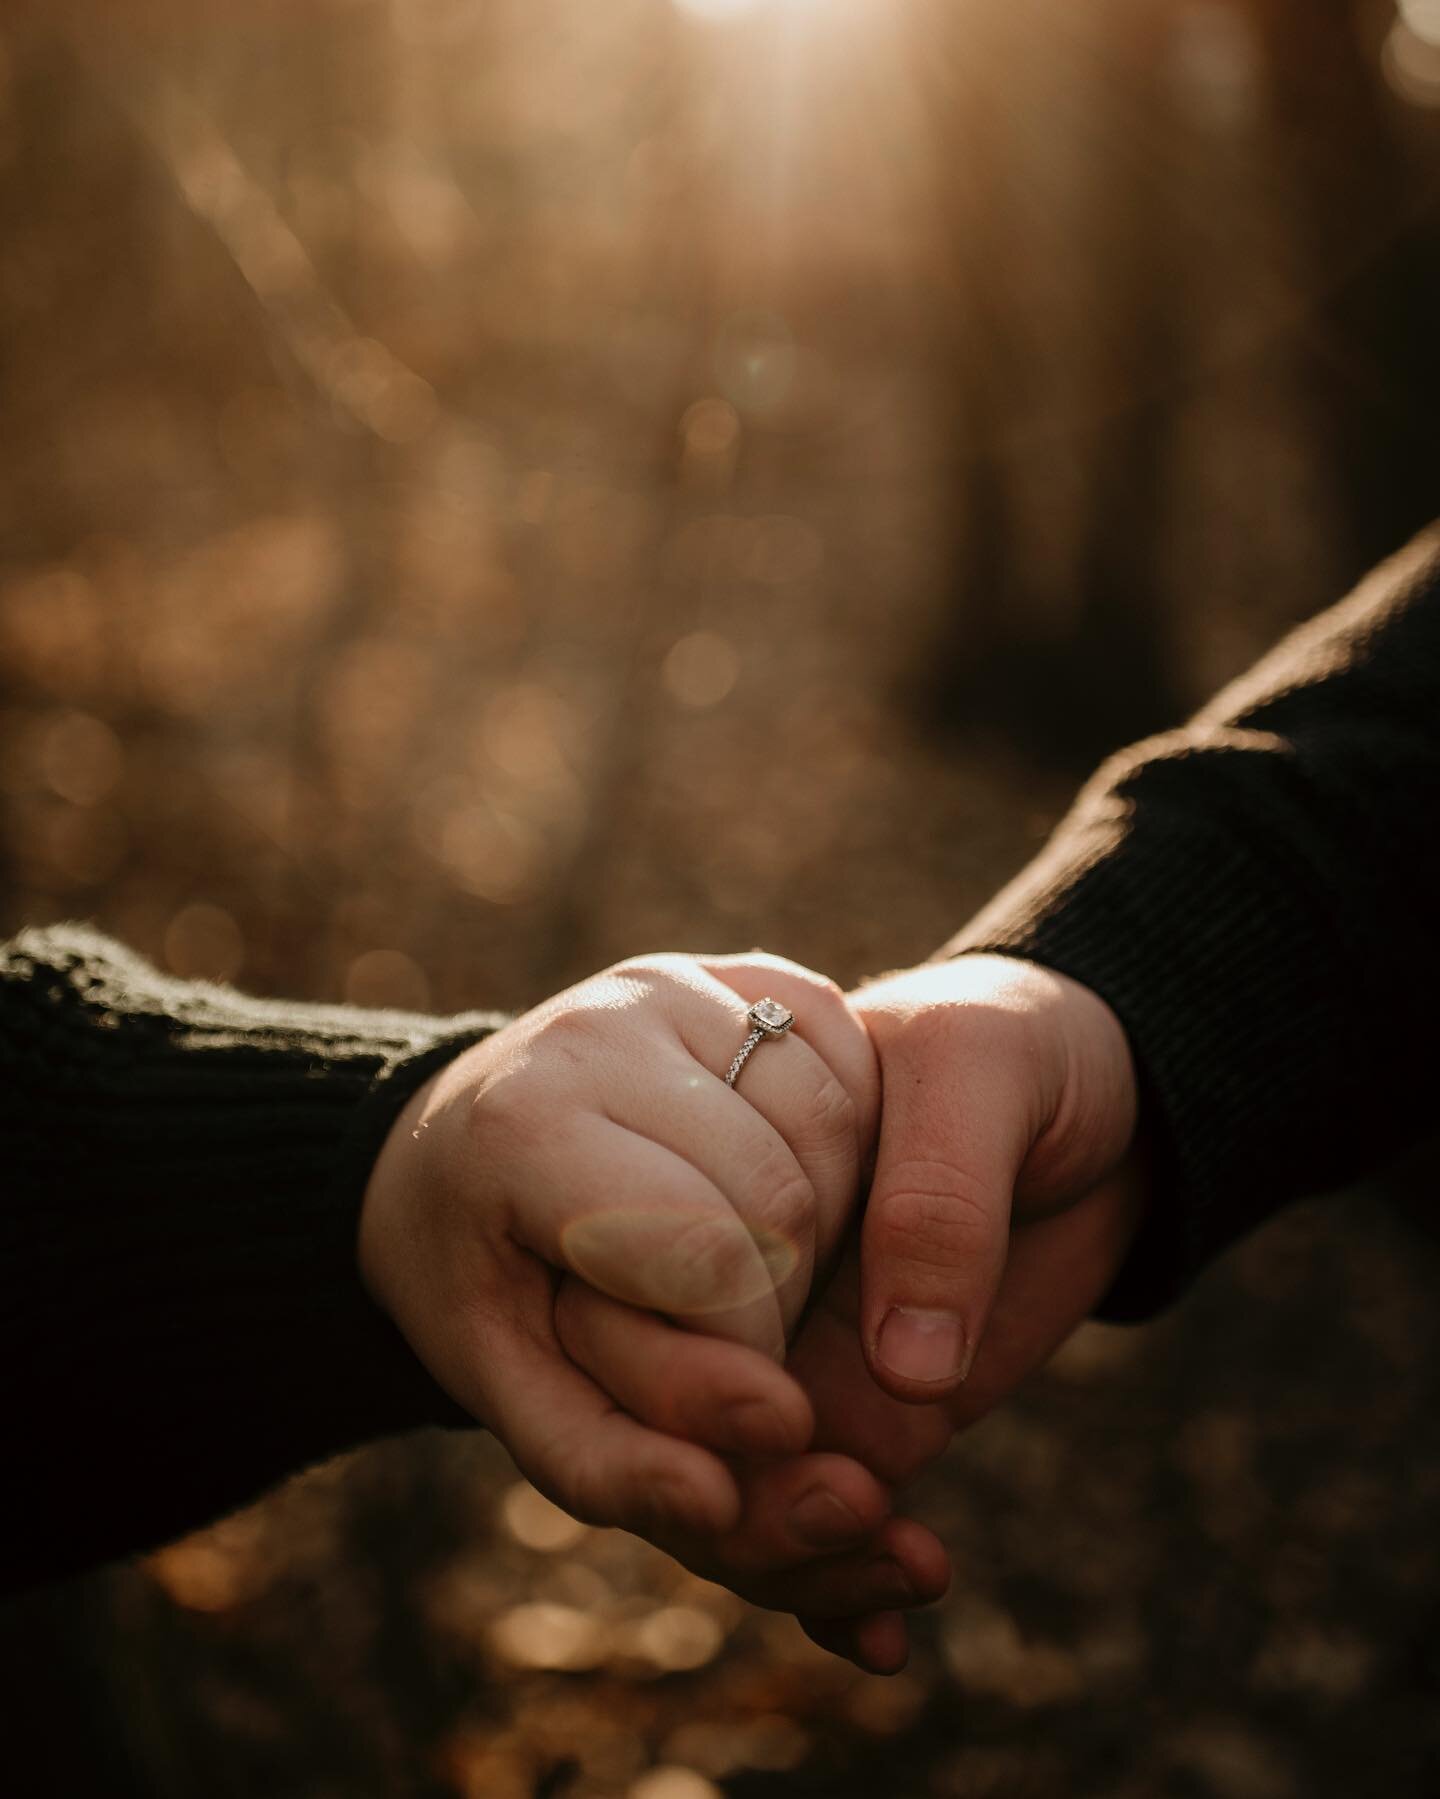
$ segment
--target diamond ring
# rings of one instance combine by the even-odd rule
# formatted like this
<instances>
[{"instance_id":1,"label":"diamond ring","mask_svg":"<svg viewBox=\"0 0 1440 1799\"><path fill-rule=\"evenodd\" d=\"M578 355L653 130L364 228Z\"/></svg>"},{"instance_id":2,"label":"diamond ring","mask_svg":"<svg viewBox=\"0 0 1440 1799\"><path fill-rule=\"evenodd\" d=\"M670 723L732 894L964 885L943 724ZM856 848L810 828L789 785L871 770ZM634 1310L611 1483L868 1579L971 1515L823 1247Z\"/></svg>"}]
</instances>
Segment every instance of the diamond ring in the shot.
<instances>
[{"instance_id":1,"label":"diamond ring","mask_svg":"<svg viewBox=\"0 0 1440 1799\"><path fill-rule=\"evenodd\" d=\"M725 1078L725 1084L733 1088L743 1066L757 1046L767 1038L784 1036L794 1024L794 1015L790 1010L772 998L765 997L758 1001L748 1009L747 1017L752 1029L733 1061Z\"/></svg>"}]
</instances>

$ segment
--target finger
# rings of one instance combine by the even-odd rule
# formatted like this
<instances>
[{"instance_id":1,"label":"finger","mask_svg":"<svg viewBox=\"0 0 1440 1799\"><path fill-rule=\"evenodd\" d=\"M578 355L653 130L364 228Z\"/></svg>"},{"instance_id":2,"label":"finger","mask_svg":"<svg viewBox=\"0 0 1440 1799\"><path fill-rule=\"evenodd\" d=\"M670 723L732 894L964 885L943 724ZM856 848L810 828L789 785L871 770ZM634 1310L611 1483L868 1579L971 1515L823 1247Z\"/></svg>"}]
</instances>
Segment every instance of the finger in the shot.
<instances>
[{"instance_id":1,"label":"finger","mask_svg":"<svg viewBox=\"0 0 1440 1799\"><path fill-rule=\"evenodd\" d=\"M801 1617L798 1621L810 1639L831 1653L853 1662L865 1672L880 1675L897 1674L907 1665L909 1653L908 1630L904 1616L899 1612L881 1612L864 1618L825 1620Z\"/></svg>"},{"instance_id":2,"label":"finger","mask_svg":"<svg viewBox=\"0 0 1440 1799\"><path fill-rule=\"evenodd\" d=\"M934 1602L949 1588L950 1560L939 1540L913 1519L888 1519L860 1547L779 1568L755 1568L735 1549L733 1538L707 1539L694 1534L660 1535L658 1542L697 1572L732 1589L756 1604L809 1617L849 1619L882 1611L908 1609Z\"/></svg>"},{"instance_id":3,"label":"finger","mask_svg":"<svg viewBox=\"0 0 1440 1799\"><path fill-rule=\"evenodd\" d=\"M807 1448L814 1425L810 1406L795 1380L769 1359L744 1346L678 1328L656 1314L622 1304L572 1277L561 1283L554 1306L557 1335L570 1360L635 1418L661 1431L740 1456L796 1455Z\"/></svg>"},{"instance_id":4,"label":"finger","mask_svg":"<svg viewBox=\"0 0 1440 1799\"><path fill-rule=\"evenodd\" d=\"M593 983L588 1006L570 1008L570 1053L589 1069L595 1085L595 1110L673 1151L709 1177L750 1229L775 1283L785 1324L798 1322L813 1276L817 1207L830 1219L853 1208L859 1183L853 1101L812 1046L791 1032L765 1045L779 1077L769 1116L727 1087L722 1077L750 1029L743 1000L692 957L660 956L619 964ZM850 1018L846 1028L864 1044L863 1028ZM811 976L808 991L823 994L827 984ZM829 1003L845 1017L843 1001L835 994ZM626 1052L593 1056L608 1044ZM566 1047L557 1037L550 1046L558 1053Z\"/></svg>"},{"instance_id":5,"label":"finger","mask_svg":"<svg viewBox=\"0 0 1440 1799\"><path fill-rule=\"evenodd\" d=\"M859 1258L852 1247L810 1311L790 1351L785 1365L807 1394L815 1416L814 1448L854 1457L892 1488L904 1485L943 1451L954 1433L955 1422L947 1403L918 1404L897 1399L876 1382L867 1363L859 1334Z\"/></svg>"},{"instance_id":6,"label":"finger","mask_svg":"<svg viewBox=\"0 0 1440 1799\"><path fill-rule=\"evenodd\" d=\"M790 1034L809 1043L841 1082L855 1104L857 1128L868 1146L873 1137L880 1109L880 1074L874 1048L862 1021L850 1007L842 990L829 978L782 957L753 950L740 955L700 956L699 963L750 1005L767 996L776 998L793 1013L796 1021Z\"/></svg>"},{"instance_id":7,"label":"finger","mask_svg":"<svg viewBox=\"0 0 1440 1799\"><path fill-rule=\"evenodd\" d=\"M879 1069L869 1035L835 983L782 958L752 952L746 955L702 958L702 964L749 1005L771 996L791 1010L796 1022L785 1040L796 1039L813 1047L835 1085L825 1084L806 1095L782 1078L789 1071L764 1043L750 1058L735 1086L782 1133L811 1179L817 1194L817 1262L826 1265L854 1210L857 1183L872 1158L880 1097Z\"/></svg>"},{"instance_id":8,"label":"finger","mask_svg":"<svg viewBox=\"0 0 1440 1799\"><path fill-rule=\"evenodd\" d=\"M868 1617L881 1612L901 1613L922 1604L893 1559L880 1555L869 1558L853 1557L776 1577L763 1584L754 1584L744 1597L768 1609L787 1611L816 1622L852 1622L856 1605L864 1609L859 1615Z\"/></svg>"},{"instance_id":9,"label":"finger","mask_svg":"<svg viewBox=\"0 0 1440 1799\"><path fill-rule=\"evenodd\" d=\"M740 977L725 958L656 957L618 967L613 976L663 1010L687 1059L671 1066L650 1056L643 1076L607 1098L609 1115L694 1161L733 1202L775 1267L786 1325L796 1323L810 1289L818 1249L826 1259L857 1201L862 1154L858 1102L825 1058L824 1050L836 1053L872 1115L877 1076L868 1038L833 984L776 958L749 958L743 964L756 999L771 990L797 1015L795 1028L757 1043L731 1091L722 1079L752 1031L745 998L729 981ZM778 1273L785 1260L794 1262L788 1274Z\"/></svg>"},{"instance_id":10,"label":"finger","mask_svg":"<svg viewBox=\"0 0 1440 1799\"><path fill-rule=\"evenodd\" d=\"M869 1546L881 1539L890 1509L890 1494L865 1468L845 1457L805 1454L740 1472L741 1508L736 1520L723 1531L662 1531L653 1539L688 1567L774 1609L796 1610L810 1589L795 1582L806 1567L850 1555L854 1567L864 1562ZM896 1602L894 1568L886 1565L883 1586L876 1589L871 1609Z\"/></svg>"},{"instance_id":11,"label":"finger","mask_svg":"<svg viewBox=\"0 0 1440 1799\"><path fill-rule=\"evenodd\" d=\"M742 1508L735 1480L722 1461L704 1448L648 1428L622 1412L589 1378L567 1360L557 1338L532 1322L540 1311L528 1302L524 1310L476 1321L467 1343L453 1343L437 1374L454 1397L490 1426L532 1484L563 1508L587 1523L622 1527L648 1534L661 1527L717 1535L735 1528Z\"/></svg>"},{"instance_id":12,"label":"finger","mask_svg":"<svg viewBox=\"0 0 1440 1799\"><path fill-rule=\"evenodd\" d=\"M777 1360L784 1354L784 1329L775 1287L777 1270L765 1259L767 1246L788 1275L792 1266L775 1246L759 1243L723 1194L683 1156L606 1119L583 1113L547 1133L538 1133L526 1149L524 1206L510 1221L515 1240L553 1266L570 1270L598 1290L636 1307L669 1313L703 1325L705 1331L742 1342ZM577 1187L577 1170L584 1170L584 1187Z\"/></svg>"},{"instance_id":13,"label":"finger","mask_svg":"<svg viewBox=\"0 0 1440 1799\"><path fill-rule=\"evenodd\" d=\"M892 1516L859 1550L809 1562L770 1577L769 1590L789 1609L811 1618L853 1618L881 1611L911 1609L935 1602L947 1592L952 1574L949 1554L936 1536L917 1520Z\"/></svg>"},{"instance_id":14,"label":"finger","mask_svg":"<svg viewBox=\"0 0 1440 1799\"><path fill-rule=\"evenodd\" d=\"M1004 1267L1014 1182L1031 1140L1030 1100L1023 1067L965 1054L950 1012L917 1013L881 1039L886 1094L875 1177L863 1224L861 1333L870 1367L879 1384L898 1398L927 1403L951 1393L970 1371Z\"/></svg>"},{"instance_id":15,"label":"finger","mask_svg":"<svg viewBox=\"0 0 1440 1799\"><path fill-rule=\"evenodd\" d=\"M891 1510L890 1490L854 1458L826 1453L813 1453L745 1471L741 1482L742 1514L724 1547L725 1556L736 1565L760 1571L775 1571L866 1544L882 1528Z\"/></svg>"},{"instance_id":16,"label":"finger","mask_svg":"<svg viewBox=\"0 0 1440 1799\"><path fill-rule=\"evenodd\" d=\"M812 1049L798 1042L771 1084L780 1090L772 1119L712 1075L703 1051L698 1069L692 1045L712 1035L719 1044L734 1045L747 1028L739 1000L715 981L715 991L726 996L725 1008L678 1007L674 1022L685 1040L646 1054L637 1078L609 1096L606 1109L612 1121L662 1146L701 1173L726 1200L750 1234L768 1270L787 1329L797 1322L811 1289L815 1261L818 1180L829 1211L853 1201L858 1180L849 1100ZM822 1156L796 1126L819 1116L832 1099L836 1119L831 1154ZM693 1318L693 1308L669 1302L661 1308L676 1317ZM803 1165L789 1139L792 1134L806 1151L809 1167Z\"/></svg>"},{"instance_id":17,"label":"finger","mask_svg":"<svg viewBox=\"0 0 1440 1799\"><path fill-rule=\"evenodd\" d=\"M945 1408L954 1427L964 1427L985 1414L1033 1370L1041 1366L1094 1309L1111 1284L1134 1237L1143 1201L1144 1179L1137 1162L1131 1161L1068 1210L1013 1229L1005 1272L972 1373L966 1383L952 1395Z\"/></svg>"}]
</instances>

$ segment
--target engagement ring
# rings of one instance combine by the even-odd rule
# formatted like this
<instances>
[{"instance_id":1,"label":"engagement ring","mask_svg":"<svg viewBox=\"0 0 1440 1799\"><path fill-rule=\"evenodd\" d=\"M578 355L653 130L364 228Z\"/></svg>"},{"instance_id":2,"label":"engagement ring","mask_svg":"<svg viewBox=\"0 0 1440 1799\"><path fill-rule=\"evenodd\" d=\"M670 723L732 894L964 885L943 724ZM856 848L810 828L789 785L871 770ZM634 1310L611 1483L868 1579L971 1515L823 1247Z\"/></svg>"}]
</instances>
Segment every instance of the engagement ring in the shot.
<instances>
[{"instance_id":1,"label":"engagement ring","mask_svg":"<svg viewBox=\"0 0 1440 1799\"><path fill-rule=\"evenodd\" d=\"M767 1038L784 1036L794 1024L794 1014L774 999L766 997L750 1007L747 1014L752 1030L735 1057L725 1078L726 1085L733 1087L743 1066L756 1047Z\"/></svg>"}]
</instances>

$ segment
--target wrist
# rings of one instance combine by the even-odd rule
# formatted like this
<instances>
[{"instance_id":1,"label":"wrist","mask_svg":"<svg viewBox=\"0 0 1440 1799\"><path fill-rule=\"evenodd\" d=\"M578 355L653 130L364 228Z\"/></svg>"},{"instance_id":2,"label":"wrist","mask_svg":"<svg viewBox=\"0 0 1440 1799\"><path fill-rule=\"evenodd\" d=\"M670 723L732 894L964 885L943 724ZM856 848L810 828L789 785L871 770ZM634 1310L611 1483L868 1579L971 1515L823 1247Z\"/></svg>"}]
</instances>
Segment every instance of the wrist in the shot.
<instances>
[{"instance_id":1,"label":"wrist","mask_svg":"<svg viewBox=\"0 0 1440 1799\"><path fill-rule=\"evenodd\" d=\"M380 1309L394 1316L393 1300L407 1234L403 1222L406 1195L415 1191L420 1179L417 1164L428 1128L434 1092L442 1071L435 1072L412 1093L384 1136L364 1188L358 1216L355 1247L356 1264L362 1285Z\"/></svg>"}]
</instances>

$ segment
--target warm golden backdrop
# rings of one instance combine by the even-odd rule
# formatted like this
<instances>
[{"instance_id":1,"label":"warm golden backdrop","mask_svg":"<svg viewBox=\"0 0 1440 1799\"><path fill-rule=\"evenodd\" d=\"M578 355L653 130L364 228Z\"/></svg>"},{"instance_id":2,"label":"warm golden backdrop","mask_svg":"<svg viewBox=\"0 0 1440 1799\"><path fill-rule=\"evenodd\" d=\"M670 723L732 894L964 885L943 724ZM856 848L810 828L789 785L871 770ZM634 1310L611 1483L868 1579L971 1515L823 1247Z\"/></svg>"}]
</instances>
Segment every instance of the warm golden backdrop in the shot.
<instances>
[{"instance_id":1,"label":"warm golden backdrop","mask_svg":"<svg viewBox=\"0 0 1440 1799\"><path fill-rule=\"evenodd\" d=\"M202 7L130 3L17 6L0 26L0 335L6 367L0 461L0 926L88 915L174 969L276 992L411 1006L526 1005L621 954L659 947L772 947L847 979L923 956L1032 851L1097 753L1176 716L1438 509L1440 12L1423 0L752 0L358 0ZM1281 1224L1174 1320L1146 1334L1086 1332L1028 1397L977 1431L919 1496L956 1548L962 1576L902 1683L868 1683L618 1537L570 1532L481 1445L407 1443L322 1473L206 1537L9 1618L3 1648L17 1713L49 1745L55 1789L136 1792L670 1799L777 1793L1255 1799L1431 1791L1436 1763L1435 1377L1425 1353L1434 1265L1352 1206Z\"/></svg>"}]
</instances>

